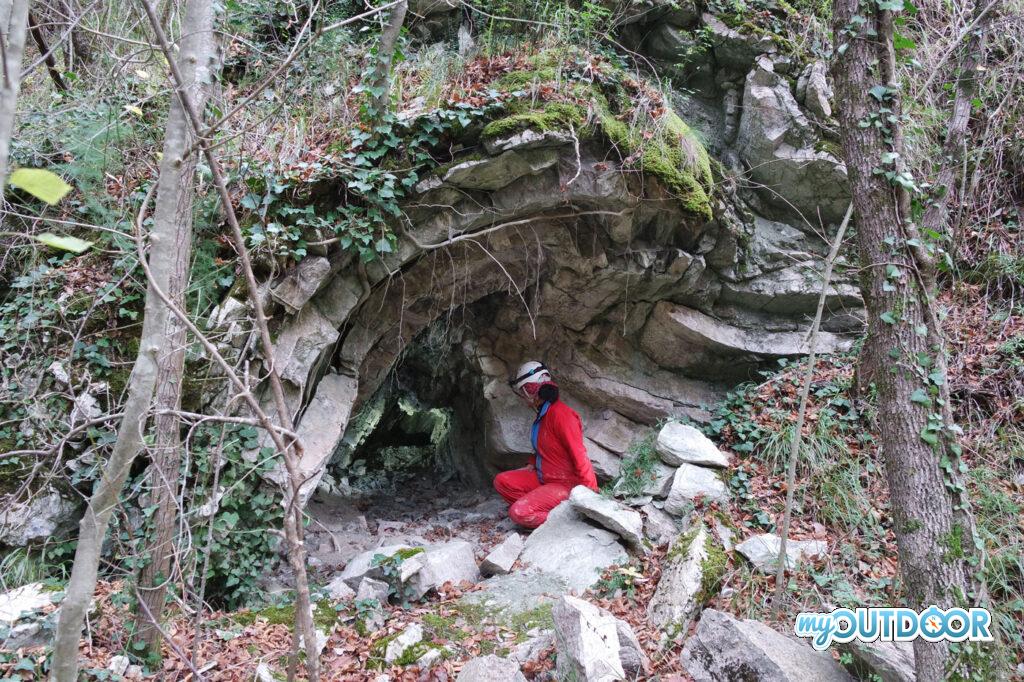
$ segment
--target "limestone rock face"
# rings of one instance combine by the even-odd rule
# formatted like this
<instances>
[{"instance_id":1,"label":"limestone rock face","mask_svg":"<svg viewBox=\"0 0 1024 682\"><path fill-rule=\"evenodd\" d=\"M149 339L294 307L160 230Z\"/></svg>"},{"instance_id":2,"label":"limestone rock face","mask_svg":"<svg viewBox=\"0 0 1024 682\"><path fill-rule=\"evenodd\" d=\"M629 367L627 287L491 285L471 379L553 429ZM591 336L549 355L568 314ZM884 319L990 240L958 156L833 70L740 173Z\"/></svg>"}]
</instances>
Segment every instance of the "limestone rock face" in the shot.
<instances>
[{"instance_id":1,"label":"limestone rock face","mask_svg":"<svg viewBox=\"0 0 1024 682\"><path fill-rule=\"evenodd\" d=\"M836 224L841 220L850 198L845 165L829 152L815 150L816 137L807 118L800 109L785 80L776 73L770 59L760 57L747 77L736 146L753 179L772 189L762 195L766 203L780 204L782 196L805 216L816 216L819 208L826 223ZM780 212L793 211L785 206L779 206Z\"/></svg>"},{"instance_id":2,"label":"limestone rock face","mask_svg":"<svg viewBox=\"0 0 1024 682\"><path fill-rule=\"evenodd\" d=\"M671 466L678 466L684 463L713 467L728 467L728 458L714 444L695 427L677 422L669 422L659 432L655 446L657 452L663 461Z\"/></svg>"},{"instance_id":3,"label":"limestone rock face","mask_svg":"<svg viewBox=\"0 0 1024 682\"><path fill-rule=\"evenodd\" d=\"M583 591L599 579L602 571L609 566L628 560L628 556L615 533L595 527L584 520L569 502L563 502L550 513L547 520L529 536L520 558L523 563L535 569L562 579L572 590Z\"/></svg>"},{"instance_id":4,"label":"limestone rock face","mask_svg":"<svg viewBox=\"0 0 1024 682\"><path fill-rule=\"evenodd\" d=\"M584 682L599 682L634 678L647 669L647 659L630 627L613 616L607 611L575 597L563 596L554 606L552 613L555 623L558 672L559 679L575 679Z\"/></svg>"},{"instance_id":5,"label":"limestone rock face","mask_svg":"<svg viewBox=\"0 0 1024 682\"><path fill-rule=\"evenodd\" d=\"M739 620L723 612L710 609L704 611L696 631L686 644L682 656L683 665L696 682L715 682L721 680L746 679L770 682L852 682L853 678L826 652L817 652L808 645L785 636L754 620Z\"/></svg>"},{"instance_id":6,"label":"limestone rock face","mask_svg":"<svg viewBox=\"0 0 1024 682\"><path fill-rule=\"evenodd\" d=\"M318 290L330 273L330 263L328 259L323 257L307 257L302 260L276 284L270 288L270 294L272 298L283 305L289 313L293 314L298 312Z\"/></svg>"},{"instance_id":7,"label":"limestone rock face","mask_svg":"<svg viewBox=\"0 0 1024 682\"><path fill-rule=\"evenodd\" d=\"M443 179L444 183L465 189L488 190L495 190L506 186L524 175L537 173L557 163L558 155L551 149L535 151L507 151L497 157L463 162L452 167L448 170Z\"/></svg>"},{"instance_id":8,"label":"limestone rock face","mask_svg":"<svg viewBox=\"0 0 1024 682\"><path fill-rule=\"evenodd\" d=\"M604 497L584 486L577 486L572 490L569 500L577 512L607 529L615 533L634 549L643 549L643 520L640 514L608 498Z\"/></svg>"},{"instance_id":9,"label":"limestone rock face","mask_svg":"<svg viewBox=\"0 0 1024 682\"><path fill-rule=\"evenodd\" d=\"M761 534L749 538L736 546L736 550L751 562L761 572L772 574L776 571L781 540L779 536L771 534ZM801 541L789 539L786 544L787 568L793 568L802 560L819 556L827 552L827 543L820 540L807 540Z\"/></svg>"}]
</instances>

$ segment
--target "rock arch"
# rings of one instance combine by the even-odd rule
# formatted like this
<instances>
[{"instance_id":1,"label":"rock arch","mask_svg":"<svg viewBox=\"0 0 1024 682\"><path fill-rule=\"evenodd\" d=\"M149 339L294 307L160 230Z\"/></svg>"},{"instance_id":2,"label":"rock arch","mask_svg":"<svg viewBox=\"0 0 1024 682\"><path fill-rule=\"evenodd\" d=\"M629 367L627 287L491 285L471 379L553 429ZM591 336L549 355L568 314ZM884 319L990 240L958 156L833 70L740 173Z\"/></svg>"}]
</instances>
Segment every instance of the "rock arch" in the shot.
<instances>
[{"instance_id":1,"label":"rock arch","mask_svg":"<svg viewBox=\"0 0 1024 682\"><path fill-rule=\"evenodd\" d=\"M489 465L530 450L520 423L530 418L503 385L513 365L528 357L542 357L553 366L568 398L584 415L594 457L607 461L599 467L607 476L638 426L669 417L707 418L706 407L769 360L803 354L805 331L816 304L825 242L812 230L758 214L724 184L714 193L711 220L693 218L648 174L623 171L615 151L595 139L580 145L568 135L528 130L487 142L487 153L450 165L418 184L396 252L362 269L343 251L308 258L268 287L268 303L276 309L274 363L286 383L287 397L305 446L306 493L311 492L343 436L350 415L374 394L411 342L430 325L457 309L489 308L488 327L465 324L459 346L478 382L483 449L495 454ZM840 280L831 286L819 347L827 352L848 349L861 326L860 298L850 282ZM215 318L223 328L243 317L241 303L229 301ZM845 175L838 160L818 154L814 163L828 165L834 177ZM762 92L771 79L764 64L755 67ZM828 195L830 216L838 193ZM747 121L748 136L757 121Z\"/></svg>"}]
</instances>

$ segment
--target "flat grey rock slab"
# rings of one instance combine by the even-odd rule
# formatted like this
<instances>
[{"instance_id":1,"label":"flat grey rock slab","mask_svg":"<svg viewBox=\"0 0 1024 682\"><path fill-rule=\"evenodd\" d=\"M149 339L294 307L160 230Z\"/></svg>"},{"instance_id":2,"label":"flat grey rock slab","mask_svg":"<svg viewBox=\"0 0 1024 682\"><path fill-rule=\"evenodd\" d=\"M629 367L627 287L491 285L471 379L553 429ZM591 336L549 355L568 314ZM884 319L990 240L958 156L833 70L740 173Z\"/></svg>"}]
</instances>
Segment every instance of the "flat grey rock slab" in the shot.
<instances>
[{"instance_id":1,"label":"flat grey rock slab","mask_svg":"<svg viewBox=\"0 0 1024 682\"><path fill-rule=\"evenodd\" d=\"M714 470L689 464L683 464L675 472L669 492L664 505L665 511L680 516L689 513L694 507L694 502L699 496L708 501L727 502L729 498L728 490L725 484Z\"/></svg>"},{"instance_id":2,"label":"flat grey rock slab","mask_svg":"<svg viewBox=\"0 0 1024 682\"><path fill-rule=\"evenodd\" d=\"M501 575L509 573L524 548L525 543L522 537L517 533L512 533L488 554L480 566L481 573L486 576Z\"/></svg>"},{"instance_id":3,"label":"flat grey rock slab","mask_svg":"<svg viewBox=\"0 0 1024 682\"><path fill-rule=\"evenodd\" d=\"M772 534L759 534L751 537L737 545L735 549L749 561L757 569L762 572L773 574L776 570L781 541L779 536ZM795 568L801 561L825 554L827 550L827 542L819 540L808 540L800 541L791 539L786 542L786 560L788 569Z\"/></svg>"},{"instance_id":4,"label":"flat grey rock slab","mask_svg":"<svg viewBox=\"0 0 1024 682\"><path fill-rule=\"evenodd\" d=\"M643 550L643 518L639 513L609 498L604 497L584 486L576 486L572 491L569 499L576 511L605 528L615 533L631 547L638 550Z\"/></svg>"},{"instance_id":5,"label":"flat grey rock slab","mask_svg":"<svg viewBox=\"0 0 1024 682\"><path fill-rule=\"evenodd\" d=\"M729 614L712 609L704 611L696 630L687 642L682 655L683 665L696 682L720 682L726 680L756 680L760 682L853 682L853 678L826 652L818 652L805 643L790 638L757 621L736 619Z\"/></svg>"},{"instance_id":6,"label":"flat grey rock slab","mask_svg":"<svg viewBox=\"0 0 1024 682\"><path fill-rule=\"evenodd\" d=\"M657 437L655 448L662 460L671 466L679 466L684 463L712 467L727 467L729 463L727 457L703 433L693 426L676 422L669 422L662 428Z\"/></svg>"},{"instance_id":7,"label":"flat grey rock slab","mask_svg":"<svg viewBox=\"0 0 1024 682\"><path fill-rule=\"evenodd\" d=\"M493 655L489 655L472 659L465 664L457 677L455 682L526 682L526 678L520 670L519 666L516 662Z\"/></svg>"}]
</instances>

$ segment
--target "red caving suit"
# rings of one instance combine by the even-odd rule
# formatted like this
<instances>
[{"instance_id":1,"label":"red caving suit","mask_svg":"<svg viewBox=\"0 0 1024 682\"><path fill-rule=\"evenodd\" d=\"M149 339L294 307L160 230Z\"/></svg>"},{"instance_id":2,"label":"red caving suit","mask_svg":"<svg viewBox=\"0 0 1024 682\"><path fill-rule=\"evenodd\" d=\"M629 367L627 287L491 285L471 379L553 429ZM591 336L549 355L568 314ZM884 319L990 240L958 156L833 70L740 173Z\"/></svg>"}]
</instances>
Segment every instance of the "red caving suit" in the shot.
<instances>
[{"instance_id":1,"label":"red caving suit","mask_svg":"<svg viewBox=\"0 0 1024 682\"><path fill-rule=\"evenodd\" d=\"M553 508L568 498L573 487L581 485L597 491L597 481L583 441L582 424L579 415L565 403L556 398L541 406L531 434L535 454L533 466L499 473L495 478L494 485L498 493L510 504L509 515L515 523L531 529L540 526Z\"/></svg>"}]
</instances>

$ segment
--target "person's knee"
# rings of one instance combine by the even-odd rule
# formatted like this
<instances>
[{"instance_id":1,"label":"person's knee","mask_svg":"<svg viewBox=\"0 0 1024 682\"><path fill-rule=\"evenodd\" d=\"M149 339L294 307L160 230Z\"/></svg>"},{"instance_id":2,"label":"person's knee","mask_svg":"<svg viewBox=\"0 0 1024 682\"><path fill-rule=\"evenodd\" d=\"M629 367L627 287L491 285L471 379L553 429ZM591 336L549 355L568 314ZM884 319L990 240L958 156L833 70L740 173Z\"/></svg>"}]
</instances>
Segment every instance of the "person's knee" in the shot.
<instances>
[{"instance_id":1,"label":"person's knee","mask_svg":"<svg viewBox=\"0 0 1024 682\"><path fill-rule=\"evenodd\" d=\"M509 509L509 516L513 522L521 526L531 529L536 528L542 524L547 515L546 511L538 510L527 500L523 499L512 504Z\"/></svg>"},{"instance_id":2,"label":"person's knee","mask_svg":"<svg viewBox=\"0 0 1024 682\"><path fill-rule=\"evenodd\" d=\"M509 472L501 472L494 477L493 482L493 486L497 492L502 493L510 492L512 488L510 485L509 476L508 477Z\"/></svg>"}]
</instances>

